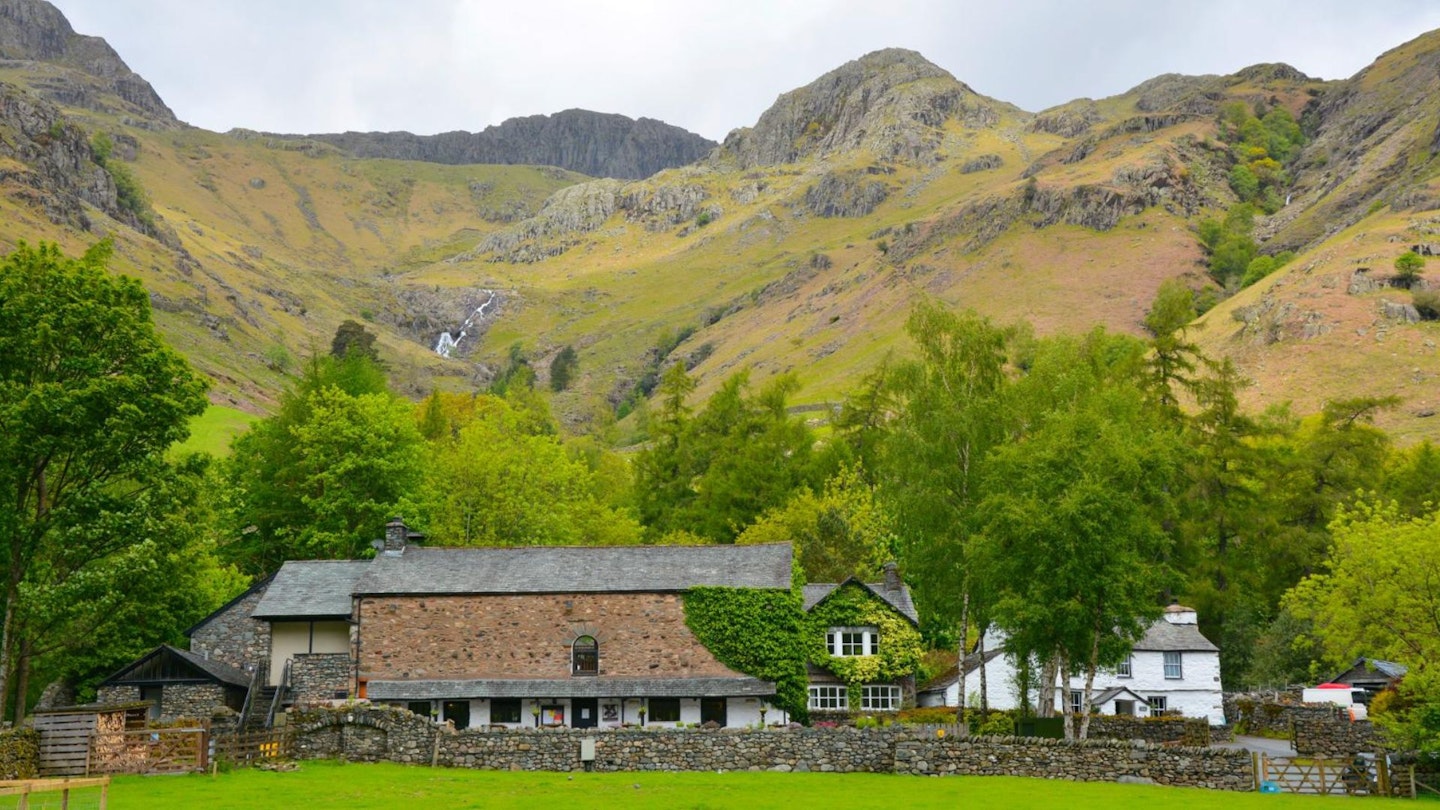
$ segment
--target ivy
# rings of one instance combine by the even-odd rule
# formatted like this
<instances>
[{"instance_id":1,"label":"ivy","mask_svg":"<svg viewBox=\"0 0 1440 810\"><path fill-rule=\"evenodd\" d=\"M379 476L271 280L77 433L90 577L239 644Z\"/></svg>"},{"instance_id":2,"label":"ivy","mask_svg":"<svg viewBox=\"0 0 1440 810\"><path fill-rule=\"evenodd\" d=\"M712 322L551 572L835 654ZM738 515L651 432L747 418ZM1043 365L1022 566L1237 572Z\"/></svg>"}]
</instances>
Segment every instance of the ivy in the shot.
<instances>
[{"instance_id":1,"label":"ivy","mask_svg":"<svg viewBox=\"0 0 1440 810\"><path fill-rule=\"evenodd\" d=\"M919 631L890 605L863 586L852 582L842 585L814 607L806 618L805 647L809 662L826 668L852 688L870 684L892 681L912 674L919 668L924 651ZM827 632L830 627L852 627L873 626L879 630L878 655L831 657L826 643Z\"/></svg>"},{"instance_id":2,"label":"ivy","mask_svg":"<svg viewBox=\"0 0 1440 810\"><path fill-rule=\"evenodd\" d=\"M808 695L802 634L807 628L797 591L718 587L701 587L686 591L683 598L687 626L721 663L735 670L776 684L775 706L787 712L793 720L804 722L808 717Z\"/></svg>"}]
</instances>

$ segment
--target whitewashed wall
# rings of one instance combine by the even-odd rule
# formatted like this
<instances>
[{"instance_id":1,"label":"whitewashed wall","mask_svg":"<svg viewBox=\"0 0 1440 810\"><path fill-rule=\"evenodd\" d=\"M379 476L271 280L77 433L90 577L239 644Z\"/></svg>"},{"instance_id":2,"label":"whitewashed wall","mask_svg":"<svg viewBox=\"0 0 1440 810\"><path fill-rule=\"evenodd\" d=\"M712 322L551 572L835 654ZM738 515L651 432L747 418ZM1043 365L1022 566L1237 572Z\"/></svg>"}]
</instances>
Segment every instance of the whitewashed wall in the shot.
<instances>
[{"instance_id":1,"label":"whitewashed wall","mask_svg":"<svg viewBox=\"0 0 1440 810\"><path fill-rule=\"evenodd\" d=\"M470 700L470 726L500 725L510 728L526 728L535 726L533 708L537 705L559 705L564 707L567 726L573 726L577 718L572 700L526 699L521 701L521 722L496 724L491 721L490 700L481 698ZM759 725L761 705L768 705L759 698L728 698L726 723L729 728ZM604 720L604 707L609 703L621 707L622 700L601 698L596 709L601 713L597 727L605 728L618 727L625 723L634 725L639 723L639 708L643 701L636 699L623 700L623 712L617 712L617 720ZM681 718L679 722L646 722L647 727L672 728L684 724L700 723L701 712L699 699L687 699L680 700ZM771 707L764 718L767 723L785 722L783 713ZM449 718L441 717L441 722Z\"/></svg>"}]
</instances>

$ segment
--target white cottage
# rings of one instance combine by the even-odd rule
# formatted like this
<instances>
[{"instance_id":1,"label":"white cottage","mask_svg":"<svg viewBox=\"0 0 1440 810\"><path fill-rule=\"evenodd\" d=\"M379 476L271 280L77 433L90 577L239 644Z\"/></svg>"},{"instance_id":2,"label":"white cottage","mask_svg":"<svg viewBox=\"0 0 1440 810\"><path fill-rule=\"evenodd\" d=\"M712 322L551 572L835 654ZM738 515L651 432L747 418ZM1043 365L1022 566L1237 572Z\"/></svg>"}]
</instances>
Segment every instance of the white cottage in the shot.
<instances>
[{"instance_id":1,"label":"white cottage","mask_svg":"<svg viewBox=\"0 0 1440 810\"><path fill-rule=\"evenodd\" d=\"M1097 672L1092 698L1099 713L1147 716L1162 712L1206 719L1213 725L1224 724L1218 648L1199 632L1197 612L1192 608L1172 604L1135 644L1129 658L1114 670ZM986 639L985 669L989 707L1003 710L1016 709L1022 700L1017 685L1015 661L1010 655L996 653L1004 643L1004 636L994 631ZM957 706L963 677L953 670L920 690L918 701L920 706ZM980 656L971 653L964 662L963 684L967 697L980 694ZM1083 696L1084 676L1070 677L1068 694L1057 690L1057 701L1067 697L1077 709Z\"/></svg>"}]
</instances>

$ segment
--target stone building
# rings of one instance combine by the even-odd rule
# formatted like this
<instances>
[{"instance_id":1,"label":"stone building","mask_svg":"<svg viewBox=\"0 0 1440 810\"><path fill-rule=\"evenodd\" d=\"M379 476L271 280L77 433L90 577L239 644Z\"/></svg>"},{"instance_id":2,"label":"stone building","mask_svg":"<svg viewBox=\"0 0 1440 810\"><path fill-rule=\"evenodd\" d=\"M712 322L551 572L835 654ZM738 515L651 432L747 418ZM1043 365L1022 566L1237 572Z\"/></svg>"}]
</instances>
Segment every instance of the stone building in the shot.
<instances>
[{"instance_id":1,"label":"stone building","mask_svg":"<svg viewBox=\"0 0 1440 810\"><path fill-rule=\"evenodd\" d=\"M817 715L892 712L915 703L914 669L890 678L882 678L859 684L848 684L825 664L812 661L807 666L809 710ZM803 610L812 614L825 603L848 589L860 595L875 608L899 618L910 628L918 632L918 615L909 590L902 582L895 564L885 565L883 581L867 583L853 577L841 583L810 583L803 587ZM825 634L825 649L830 661L880 656L883 646L898 640L886 638L878 623L859 621L853 624L819 627L811 629Z\"/></svg>"},{"instance_id":2,"label":"stone building","mask_svg":"<svg viewBox=\"0 0 1440 810\"><path fill-rule=\"evenodd\" d=\"M195 653L162 644L101 683L97 693L98 704L117 705L149 702L148 719L168 721L182 718L201 719L210 718L218 709L227 708L238 711L242 708L251 679L249 674L223 661L205 658Z\"/></svg>"}]
</instances>

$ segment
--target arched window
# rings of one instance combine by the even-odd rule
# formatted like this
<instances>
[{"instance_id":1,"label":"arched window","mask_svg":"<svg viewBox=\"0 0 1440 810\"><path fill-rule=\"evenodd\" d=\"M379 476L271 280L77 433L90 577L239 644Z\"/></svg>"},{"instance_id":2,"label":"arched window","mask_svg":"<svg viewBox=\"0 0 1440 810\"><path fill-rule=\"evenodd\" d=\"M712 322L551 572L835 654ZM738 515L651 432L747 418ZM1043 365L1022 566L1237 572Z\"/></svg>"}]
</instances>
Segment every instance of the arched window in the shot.
<instances>
[{"instance_id":1,"label":"arched window","mask_svg":"<svg viewBox=\"0 0 1440 810\"><path fill-rule=\"evenodd\" d=\"M572 675L598 675L598 643L595 637L588 635L577 637L572 646Z\"/></svg>"}]
</instances>

